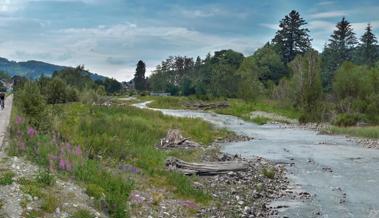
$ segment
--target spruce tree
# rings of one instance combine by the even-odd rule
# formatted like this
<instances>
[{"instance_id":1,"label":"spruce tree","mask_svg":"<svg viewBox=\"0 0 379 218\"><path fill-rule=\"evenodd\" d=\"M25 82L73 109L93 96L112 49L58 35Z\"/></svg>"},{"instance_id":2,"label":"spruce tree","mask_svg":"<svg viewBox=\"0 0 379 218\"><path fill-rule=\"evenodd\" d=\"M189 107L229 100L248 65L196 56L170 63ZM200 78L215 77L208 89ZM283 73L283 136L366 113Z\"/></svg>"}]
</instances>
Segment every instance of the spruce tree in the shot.
<instances>
[{"instance_id":1,"label":"spruce tree","mask_svg":"<svg viewBox=\"0 0 379 218\"><path fill-rule=\"evenodd\" d=\"M306 28L301 27L308 23L302 18L301 19L299 12L293 10L281 20L279 26L280 29L277 32L275 37L272 41L279 50L283 60L286 64L294 59L296 55L305 53L307 51L311 48L311 40L309 34L309 30Z\"/></svg>"},{"instance_id":2,"label":"spruce tree","mask_svg":"<svg viewBox=\"0 0 379 218\"><path fill-rule=\"evenodd\" d=\"M139 91L141 91L145 90L146 86L146 80L145 78L146 66L145 64L141 59L137 64L136 72L134 76L134 81L135 89Z\"/></svg>"},{"instance_id":3,"label":"spruce tree","mask_svg":"<svg viewBox=\"0 0 379 218\"><path fill-rule=\"evenodd\" d=\"M370 24L368 24L367 28L366 26L366 31L362 36L360 40L361 40L360 46L361 54L361 58L363 58L363 63L369 65L373 65L376 61L378 57L377 42L376 36L373 34L372 29Z\"/></svg>"},{"instance_id":4,"label":"spruce tree","mask_svg":"<svg viewBox=\"0 0 379 218\"><path fill-rule=\"evenodd\" d=\"M333 33L330 37L329 42L325 47L322 56L323 64L324 62L323 69L323 84L326 91L329 91L331 88L331 84L334 77L335 72L343 62L352 60L353 52L354 48L357 43L357 40L350 23L343 17L341 21L337 23L336 28Z\"/></svg>"},{"instance_id":5,"label":"spruce tree","mask_svg":"<svg viewBox=\"0 0 379 218\"><path fill-rule=\"evenodd\" d=\"M355 46L357 43L357 39L353 30L350 23L343 17L341 21L337 23L336 28L331 36L329 40L328 48L332 49L336 52L337 58L336 56L337 63L339 66L342 62L351 60L352 56L352 51Z\"/></svg>"}]
</instances>

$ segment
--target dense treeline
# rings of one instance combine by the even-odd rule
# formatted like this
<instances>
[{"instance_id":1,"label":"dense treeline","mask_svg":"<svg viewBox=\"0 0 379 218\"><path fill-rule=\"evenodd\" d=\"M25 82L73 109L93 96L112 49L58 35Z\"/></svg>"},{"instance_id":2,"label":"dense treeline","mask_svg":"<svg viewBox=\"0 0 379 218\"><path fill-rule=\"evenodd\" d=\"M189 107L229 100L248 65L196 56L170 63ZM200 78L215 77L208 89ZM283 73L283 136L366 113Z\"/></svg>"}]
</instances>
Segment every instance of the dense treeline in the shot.
<instances>
[{"instance_id":1,"label":"dense treeline","mask_svg":"<svg viewBox=\"0 0 379 218\"><path fill-rule=\"evenodd\" d=\"M122 84L114 79L107 78L103 80L93 80L88 72L84 70L84 66L79 66L75 68L66 68L60 71L56 72L50 77L41 76L38 80L28 80L22 77L13 77L15 93L20 104L21 112L30 118L30 122L36 127L44 129L39 125L44 125L44 119L46 116L46 104L57 104L81 101L85 103L98 103L104 100L104 96L117 94L122 92Z\"/></svg>"},{"instance_id":2,"label":"dense treeline","mask_svg":"<svg viewBox=\"0 0 379 218\"><path fill-rule=\"evenodd\" d=\"M354 32L350 23L344 18L336 24L336 28L321 54L311 47L311 39L308 29L303 26L307 23L297 11L292 11L280 21L279 28L273 40L256 51L253 55L245 57L240 53L230 50L216 51L212 57L209 53L204 59L178 56L170 57L157 66L156 70L147 80L147 87L151 90L157 92L168 92L172 95L194 95L204 98L222 97L235 98L242 98L246 100L253 100L257 98L271 98L276 99L303 112L302 122L311 121L332 120L342 125L349 125L361 121L377 123L379 111L378 83L379 71L379 49L376 38L372 31L372 27L368 24L365 33L358 39Z\"/></svg>"}]
</instances>

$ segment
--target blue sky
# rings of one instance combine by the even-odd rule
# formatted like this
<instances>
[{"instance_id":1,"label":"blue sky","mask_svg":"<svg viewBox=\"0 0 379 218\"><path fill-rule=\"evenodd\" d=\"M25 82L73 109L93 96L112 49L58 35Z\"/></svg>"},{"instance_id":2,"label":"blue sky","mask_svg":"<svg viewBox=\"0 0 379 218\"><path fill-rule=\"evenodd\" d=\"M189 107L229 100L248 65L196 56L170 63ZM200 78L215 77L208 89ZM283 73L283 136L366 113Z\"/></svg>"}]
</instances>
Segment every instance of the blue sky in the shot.
<instances>
[{"instance_id":1,"label":"blue sky","mask_svg":"<svg viewBox=\"0 0 379 218\"><path fill-rule=\"evenodd\" d=\"M379 5L378 0L311 1L305 0L217 0L110 0L0 0L0 56L19 61L32 59L70 66L84 64L90 71L109 76L121 80L127 80L133 78L136 62L141 59L146 62L148 71L152 70L162 60L171 55L204 56L209 52L221 49L233 49L247 55L251 54L274 36L279 21L293 9L298 10L302 16L307 22L313 39L312 44L315 48L321 50L332 32L336 23L344 16L351 22L356 33L360 36L368 22L372 24L377 35L379 35Z\"/></svg>"}]
</instances>

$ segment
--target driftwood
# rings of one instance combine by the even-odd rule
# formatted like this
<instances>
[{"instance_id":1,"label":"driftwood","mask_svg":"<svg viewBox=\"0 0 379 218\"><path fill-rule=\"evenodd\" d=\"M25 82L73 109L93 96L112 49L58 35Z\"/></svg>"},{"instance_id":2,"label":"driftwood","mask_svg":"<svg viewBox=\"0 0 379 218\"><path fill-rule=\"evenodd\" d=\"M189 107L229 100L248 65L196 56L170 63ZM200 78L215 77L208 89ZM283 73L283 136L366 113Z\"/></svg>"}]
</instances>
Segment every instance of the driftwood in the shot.
<instances>
[{"instance_id":1,"label":"driftwood","mask_svg":"<svg viewBox=\"0 0 379 218\"><path fill-rule=\"evenodd\" d=\"M228 102L225 101L221 102L211 102L213 103L198 101L200 102L185 102L184 105L185 106L192 109L208 110L213 109L224 108L229 107L229 106Z\"/></svg>"},{"instance_id":2,"label":"driftwood","mask_svg":"<svg viewBox=\"0 0 379 218\"><path fill-rule=\"evenodd\" d=\"M169 158L166 162L166 166L171 170L177 171L182 173L186 175L195 175L193 174L204 176L216 175L221 174L225 174L231 171L244 171L248 170L249 165L247 161L233 161L213 162L195 163L187 162L174 158Z\"/></svg>"},{"instance_id":3,"label":"driftwood","mask_svg":"<svg viewBox=\"0 0 379 218\"><path fill-rule=\"evenodd\" d=\"M160 143L157 146L157 147L165 149L170 148L191 148L201 146L197 143L192 141L187 138L185 138L181 135L180 131L176 129L171 129L173 130L169 130L165 138L161 139Z\"/></svg>"}]
</instances>

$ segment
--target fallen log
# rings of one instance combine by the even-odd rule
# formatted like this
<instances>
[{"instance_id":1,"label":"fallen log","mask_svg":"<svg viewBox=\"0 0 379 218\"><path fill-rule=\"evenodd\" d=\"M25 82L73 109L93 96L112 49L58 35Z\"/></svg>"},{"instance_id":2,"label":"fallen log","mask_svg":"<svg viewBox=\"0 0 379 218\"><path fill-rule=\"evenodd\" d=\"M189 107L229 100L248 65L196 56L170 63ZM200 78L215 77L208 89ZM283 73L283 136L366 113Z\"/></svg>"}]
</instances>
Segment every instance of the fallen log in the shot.
<instances>
[{"instance_id":1,"label":"fallen log","mask_svg":"<svg viewBox=\"0 0 379 218\"><path fill-rule=\"evenodd\" d=\"M192 141L187 138L184 138L181 134L179 130L175 129L170 129L172 130L169 130L165 138L161 139L160 143L156 145L157 147L162 149L177 148L191 148L197 147L201 146L197 143Z\"/></svg>"},{"instance_id":2,"label":"fallen log","mask_svg":"<svg viewBox=\"0 0 379 218\"><path fill-rule=\"evenodd\" d=\"M232 171L244 171L248 170L249 165L247 161L231 161L213 162L195 163L191 162L187 162L174 158L170 158L165 162L168 169L180 172L186 175L193 175L208 176L212 175L225 174Z\"/></svg>"}]
</instances>

